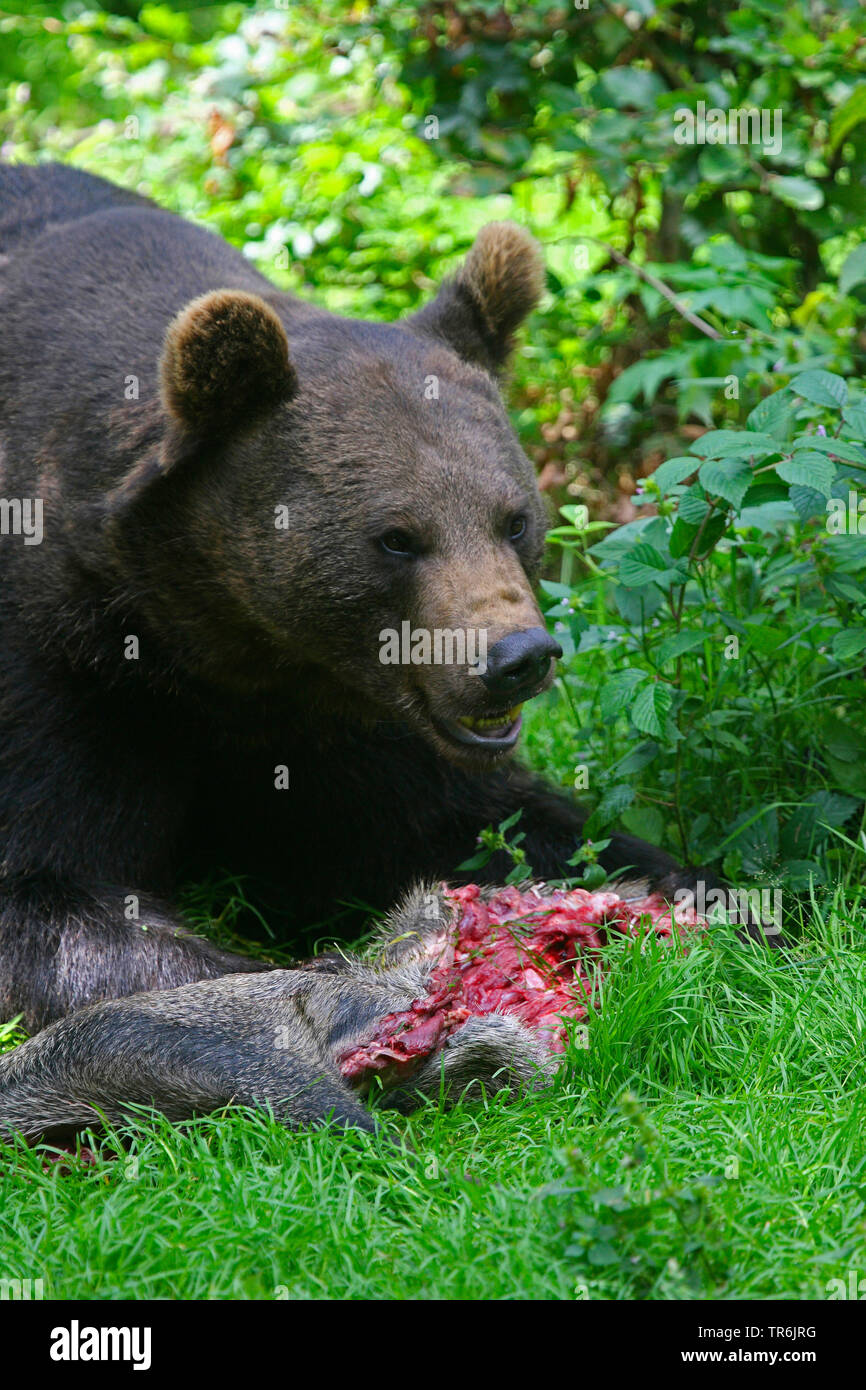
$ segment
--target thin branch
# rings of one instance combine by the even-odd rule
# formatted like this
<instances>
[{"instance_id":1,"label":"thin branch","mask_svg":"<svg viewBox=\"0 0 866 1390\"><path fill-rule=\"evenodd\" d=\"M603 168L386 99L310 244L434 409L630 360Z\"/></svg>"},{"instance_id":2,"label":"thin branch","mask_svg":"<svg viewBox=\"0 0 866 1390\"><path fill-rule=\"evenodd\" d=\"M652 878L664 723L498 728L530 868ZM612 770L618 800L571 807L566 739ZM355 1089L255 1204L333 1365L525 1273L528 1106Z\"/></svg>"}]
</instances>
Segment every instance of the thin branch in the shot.
<instances>
[{"instance_id":1,"label":"thin branch","mask_svg":"<svg viewBox=\"0 0 866 1390\"><path fill-rule=\"evenodd\" d=\"M595 237L581 234L560 238L556 240L577 240L590 242L600 247L617 263L630 269L666 299L683 318L708 337L717 341L723 340L723 335L704 320L690 310L671 288L643 267L609 244Z\"/></svg>"}]
</instances>

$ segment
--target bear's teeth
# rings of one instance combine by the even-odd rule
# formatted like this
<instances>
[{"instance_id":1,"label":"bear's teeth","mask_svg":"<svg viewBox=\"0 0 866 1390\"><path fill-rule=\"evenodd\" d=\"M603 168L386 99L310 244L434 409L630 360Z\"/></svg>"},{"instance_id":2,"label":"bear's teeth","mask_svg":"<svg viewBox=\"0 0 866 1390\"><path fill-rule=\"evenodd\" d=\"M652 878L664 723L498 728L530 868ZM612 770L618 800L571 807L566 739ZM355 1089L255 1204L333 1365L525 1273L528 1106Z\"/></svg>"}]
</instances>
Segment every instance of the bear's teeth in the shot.
<instances>
[{"instance_id":1,"label":"bear's teeth","mask_svg":"<svg viewBox=\"0 0 866 1390\"><path fill-rule=\"evenodd\" d=\"M519 715L521 706L519 705L502 714L480 718L466 716L458 719L458 723L464 727L475 731L495 729L507 729L513 724Z\"/></svg>"}]
</instances>

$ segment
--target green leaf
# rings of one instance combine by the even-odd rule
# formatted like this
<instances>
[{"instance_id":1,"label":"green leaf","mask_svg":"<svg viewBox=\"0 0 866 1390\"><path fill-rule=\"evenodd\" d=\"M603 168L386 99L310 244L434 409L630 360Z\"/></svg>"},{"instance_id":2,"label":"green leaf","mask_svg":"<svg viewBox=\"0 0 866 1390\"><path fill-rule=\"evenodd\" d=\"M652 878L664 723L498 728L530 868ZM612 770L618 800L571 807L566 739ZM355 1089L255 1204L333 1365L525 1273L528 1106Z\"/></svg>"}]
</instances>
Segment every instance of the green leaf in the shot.
<instances>
[{"instance_id":1,"label":"green leaf","mask_svg":"<svg viewBox=\"0 0 866 1390\"><path fill-rule=\"evenodd\" d=\"M589 553L605 562L618 562L632 547L639 539L650 544L665 545L667 536L667 523L663 517L650 517L635 520L619 527L610 534L590 547Z\"/></svg>"},{"instance_id":2,"label":"green leaf","mask_svg":"<svg viewBox=\"0 0 866 1390\"><path fill-rule=\"evenodd\" d=\"M619 568L619 580L626 588L636 588L650 583L667 584L685 582L686 575L677 567L670 567L666 558L652 546L646 543L640 543L634 547L621 558Z\"/></svg>"},{"instance_id":3,"label":"green leaf","mask_svg":"<svg viewBox=\"0 0 866 1390\"><path fill-rule=\"evenodd\" d=\"M789 497L799 516L801 521L805 522L818 515L826 515L826 499L823 493L811 487L792 483L789 493Z\"/></svg>"},{"instance_id":4,"label":"green leaf","mask_svg":"<svg viewBox=\"0 0 866 1390\"><path fill-rule=\"evenodd\" d=\"M618 109L629 108L647 109L655 107L656 99L666 91L665 83L650 69L625 66L616 66L608 69L598 83L597 94L600 104L611 106Z\"/></svg>"},{"instance_id":5,"label":"green leaf","mask_svg":"<svg viewBox=\"0 0 866 1390\"><path fill-rule=\"evenodd\" d=\"M654 682L640 690L630 710L630 716L633 723L641 732L656 736L663 735L664 724L672 704L672 692L669 686Z\"/></svg>"},{"instance_id":6,"label":"green leaf","mask_svg":"<svg viewBox=\"0 0 866 1390\"><path fill-rule=\"evenodd\" d=\"M748 644L761 654L772 654L785 638L786 634L784 630L767 624L750 620L746 623Z\"/></svg>"},{"instance_id":7,"label":"green leaf","mask_svg":"<svg viewBox=\"0 0 866 1390\"><path fill-rule=\"evenodd\" d=\"M866 440L866 404L859 404L845 408L843 414L844 424L857 439Z\"/></svg>"},{"instance_id":8,"label":"green leaf","mask_svg":"<svg viewBox=\"0 0 866 1390\"><path fill-rule=\"evenodd\" d=\"M860 445L851 441L817 435L807 435L795 440L792 447L796 454L801 450L807 450L827 455L833 454L844 460L854 462L866 468L866 450Z\"/></svg>"},{"instance_id":9,"label":"green leaf","mask_svg":"<svg viewBox=\"0 0 866 1390\"><path fill-rule=\"evenodd\" d=\"M702 647L707 635L704 631L686 630L675 634L661 642L658 649L657 658L659 664L664 664L698 647Z\"/></svg>"},{"instance_id":10,"label":"green leaf","mask_svg":"<svg viewBox=\"0 0 866 1390\"><path fill-rule=\"evenodd\" d=\"M554 581L544 580L540 580L540 587L544 593L557 599L571 601L574 597L574 590L569 586Z\"/></svg>"},{"instance_id":11,"label":"green leaf","mask_svg":"<svg viewBox=\"0 0 866 1390\"><path fill-rule=\"evenodd\" d=\"M866 243L863 243L852 251L844 262L839 275L839 288L841 293L848 294L852 288L866 280Z\"/></svg>"},{"instance_id":12,"label":"green leaf","mask_svg":"<svg viewBox=\"0 0 866 1390\"><path fill-rule=\"evenodd\" d=\"M803 452L795 454L790 460L784 460L776 466L776 472L783 481L807 487L822 494L825 498L829 497L837 470L836 465L818 452Z\"/></svg>"},{"instance_id":13,"label":"green leaf","mask_svg":"<svg viewBox=\"0 0 866 1390\"><path fill-rule=\"evenodd\" d=\"M819 185L812 180L802 176L773 176L769 183L769 190L772 195L787 205L806 211L814 211L822 207L824 202L824 194Z\"/></svg>"},{"instance_id":14,"label":"green leaf","mask_svg":"<svg viewBox=\"0 0 866 1390\"><path fill-rule=\"evenodd\" d=\"M634 401L641 392L646 403L652 403L662 382L666 379L676 376L687 363L683 353L667 352L656 357L639 361L626 368L616 377L608 394L608 401L612 404Z\"/></svg>"},{"instance_id":15,"label":"green leaf","mask_svg":"<svg viewBox=\"0 0 866 1390\"><path fill-rule=\"evenodd\" d=\"M790 397L786 387L761 400L746 418L747 428L751 431L765 431L773 438L782 441L788 438L790 427L796 408Z\"/></svg>"},{"instance_id":16,"label":"green leaf","mask_svg":"<svg viewBox=\"0 0 866 1390\"><path fill-rule=\"evenodd\" d=\"M688 554L699 529L697 525L690 525L679 516L674 524L669 543L669 548L672 557L677 560Z\"/></svg>"},{"instance_id":17,"label":"green leaf","mask_svg":"<svg viewBox=\"0 0 866 1390\"><path fill-rule=\"evenodd\" d=\"M605 1266L616 1264L619 1260L619 1256L616 1251L608 1242L595 1242L589 1249L587 1260L593 1266Z\"/></svg>"},{"instance_id":18,"label":"green leaf","mask_svg":"<svg viewBox=\"0 0 866 1390\"><path fill-rule=\"evenodd\" d=\"M488 849L484 849L479 852L457 866L459 870L473 870L477 868L484 867L492 857L493 851Z\"/></svg>"},{"instance_id":19,"label":"green leaf","mask_svg":"<svg viewBox=\"0 0 866 1390\"><path fill-rule=\"evenodd\" d=\"M626 830L651 844L660 845L664 834L664 820L660 811L656 807L634 806L625 810L622 814L621 820Z\"/></svg>"},{"instance_id":20,"label":"green leaf","mask_svg":"<svg viewBox=\"0 0 866 1390\"><path fill-rule=\"evenodd\" d=\"M695 559L703 559L712 551L718 541L726 532L728 525L728 515L722 511L718 511L705 522L700 530L700 537L695 555Z\"/></svg>"},{"instance_id":21,"label":"green leaf","mask_svg":"<svg viewBox=\"0 0 866 1390\"><path fill-rule=\"evenodd\" d=\"M854 127L866 119L866 84L859 84L847 98L835 111L830 122L830 149L833 153Z\"/></svg>"},{"instance_id":22,"label":"green leaf","mask_svg":"<svg viewBox=\"0 0 866 1390\"><path fill-rule=\"evenodd\" d=\"M640 772L656 758L660 750L660 746L652 740L644 740L632 747L612 768L611 772L616 771L620 776L630 777Z\"/></svg>"},{"instance_id":23,"label":"green leaf","mask_svg":"<svg viewBox=\"0 0 866 1390\"><path fill-rule=\"evenodd\" d=\"M593 834L597 833L597 828L603 828L619 817L622 813L634 801L635 793L633 786L625 784L617 784L606 791L592 816Z\"/></svg>"},{"instance_id":24,"label":"green leaf","mask_svg":"<svg viewBox=\"0 0 866 1390\"><path fill-rule=\"evenodd\" d=\"M614 601L621 616L626 624L637 628L655 614L665 601L664 592L654 583L653 583L635 588L627 588L620 584L616 585L613 592Z\"/></svg>"},{"instance_id":25,"label":"green leaf","mask_svg":"<svg viewBox=\"0 0 866 1390\"><path fill-rule=\"evenodd\" d=\"M833 595L856 605L861 605L866 599L866 590L853 579L843 574L831 574L825 577L825 587Z\"/></svg>"},{"instance_id":26,"label":"green leaf","mask_svg":"<svg viewBox=\"0 0 866 1390\"><path fill-rule=\"evenodd\" d=\"M801 858L805 854L811 854L830 837L830 827L841 828L857 809L858 803L855 799L822 789L810 794L794 810L786 822L780 836L780 849L786 860Z\"/></svg>"},{"instance_id":27,"label":"green leaf","mask_svg":"<svg viewBox=\"0 0 866 1390\"><path fill-rule=\"evenodd\" d=\"M808 860L790 859L785 861L783 865L784 882L786 886L797 891L808 890L810 882L819 885L826 884L826 877L820 865L815 860Z\"/></svg>"},{"instance_id":28,"label":"green leaf","mask_svg":"<svg viewBox=\"0 0 866 1390\"><path fill-rule=\"evenodd\" d=\"M717 729L708 732L708 738L710 742L730 749L744 757L749 758L749 749L743 740L734 735L727 730Z\"/></svg>"},{"instance_id":29,"label":"green leaf","mask_svg":"<svg viewBox=\"0 0 866 1390\"><path fill-rule=\"evenodd\" d=\"M698 464L694 458L678 456L670 459L662 463L651 476L653 480L659 488L664 497L677 485L681 483L691 474L697 471Z\"/></svg>"},{"instance_id":30,"label":"green leaf","mask_svg":"<svg viewBox=\"0 0 866 1390\"><path fill-rule=\"evenodd\" d=\"M752 480L752 470L745 460L734 457L718 460L709 460L701 466L699 476L701 485L708 494L721 497L736 508L740 506Z\"/></svg>"},{"instance_id":31,"label":"green leaf","mask_svg":"<svg viewBox=\"0 0 866 1390\"><path fill-rule=\"evenodd\" d=\"M681 496L678 506L678 517L691 526L698 526L705 518L709 510L709 506L703 489L700 484L694 484Z\"/></svg>"},{"instance_id":32,"label":"green leaf","mask_svg":"<svg viewBox=\"0 0 866 1390\"><path fill-rule=\"evenodd\" d=\"M627 708L637 687L649 679L647 672L634 668L630 668L616 673L608 678L601 687L599 695L599 705L602 718L606 723Z\"/></svg>"},{"instance_id":33,"label":"green leaf","mask_svg":"<svg viewBox=\"0 0 866 1390\"><path fill-rule=\"evenodd\" d=\"M628 1191L624 1184L616 1187L597 1190L592 1195L592 1201L598 1205L611 1207L621 1211L629 1206L629 1196Z\"/></svg>"},{"instance_id":34,"label":"green leaf","mask_svg":"<svg viewBox=\"0 0 866 1390\"><path fill-rule=\"evenodd\" d=\"M749 431L719 430L706 432L690 446L690 452L708 458L719 458L724 456L737 455L741 457L760 457L779 452L779 443L768 434Z\"/></svg>"},{"instance_id":35,"label":"green leaf","mask_svg":"<svg viewBox=\"0 0 866 1390\"><path fill-rule=\"evenodd\" d=\"M848 397L847 385L841 376L822 370L809 370L796 375L789 385L790 390L812 403L837 409L846 404Z\"/></svg>"},{"instance_id":36,"label":"green leaf","mask_svg":"<svg viewBox=\"0 0 866 1390\"><path fill-rule=\"evenodd\" d=\"M833 653L837 660L844 662L857 656L866 649L866 629L850 629L837 633L833 641Z\"/></svg>"},{"instance_id":37,"label":"green leaf","mask_svg":"<svg viewBox=\"0 0 866 1390\"><path fill-rule=\"evenodd\" d=\"M709 182L723 182L728 183L734 180L741 180L746 166L744 152L737 146L715 145L717 146L706 146L701 152L698 159L698 168L701 177Z\"/></svg>"},{"instance_id":38,"label":"green leaf","mask_svg":"<svg viewBox=\"0 0 866 1390\"><path fill-rule=\"evenodd\" d=\"M832 785L861 799L866 795L866 736L834 716L826 716L822 726L824 756Z\"/></svg>"}]
</instances>

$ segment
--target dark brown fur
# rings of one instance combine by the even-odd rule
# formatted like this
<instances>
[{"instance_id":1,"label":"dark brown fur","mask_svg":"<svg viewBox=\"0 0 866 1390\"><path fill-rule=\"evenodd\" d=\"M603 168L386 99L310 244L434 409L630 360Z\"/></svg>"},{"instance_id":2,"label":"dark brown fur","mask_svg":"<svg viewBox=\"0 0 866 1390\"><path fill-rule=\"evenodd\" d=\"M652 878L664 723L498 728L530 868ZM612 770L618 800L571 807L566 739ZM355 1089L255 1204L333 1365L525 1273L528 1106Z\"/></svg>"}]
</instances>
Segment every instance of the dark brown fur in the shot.
<instances>
[{"instance_id":1,"label":"dark brown fur","mask_svg":"<svg viewBox=\"0 0 866 1390\"><path fill-rule=\"evenodd\" d=\"M455 877L483 827L521 810L525 849L538 876L561 876L582 834L580 808L496 750L461 747L448 731L457 720L502 713L479 675L462 666L387 666L378 659L383 629L484 629L491 645L541 626L532 586L539 569L546 519L531 467L511 428L496 384L518 326L543 287L539 250L523 230L504 223L483 229L459 272L421 312L396 325L341 319L279 292L224 241L100 180L62 167L0 168L0 493L44 501L43 544L0 537L0 1017L21 1013L32 1030L96 1002L266 968L190 935L172 902L182 879L220 869L242 875L282 936L293 937L347 899L385 908L417 881ZM674 860L637 840L613 836L605 866L630 866L670 890L683 878ZM420 548L409 558L382 547L393 531L412 532ZM158 996L136 1009L154 1022L153 1048L166 1039ZM548 662L519 691L523 701L551 682ZM488 882L504 876L502 855L483 871ZM82 1030L74 1064L87 1068ZM276 787L281 767L289 769L289 790Z\"/></svg>"}]
</instances>

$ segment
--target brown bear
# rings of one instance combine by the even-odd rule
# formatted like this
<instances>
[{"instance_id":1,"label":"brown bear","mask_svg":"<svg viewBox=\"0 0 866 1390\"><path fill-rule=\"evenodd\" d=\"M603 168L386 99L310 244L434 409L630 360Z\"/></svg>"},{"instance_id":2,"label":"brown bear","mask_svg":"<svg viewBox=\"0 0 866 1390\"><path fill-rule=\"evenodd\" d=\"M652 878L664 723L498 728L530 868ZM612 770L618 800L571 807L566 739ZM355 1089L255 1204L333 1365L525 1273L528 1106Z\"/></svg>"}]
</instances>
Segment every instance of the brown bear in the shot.
<instances>
[{"instance_id":1,"label":"brown bear","mask_svg":"<svg viewBox=\"0 0 866 1390\"><path fill-rule=\"evenodd\" d=\"M546 879L564 874L582 834L580 809L510 760L520 732L520 706L551 683L557 650L533 597L546 523L532 469L510 425L497 385L518 329L544 285L538 246L509 222L485 226L456 274L421 311L395 324L343 319L278 290L222 239L84 172L52 166L0 168L0 572L0 1018L21 1012L31 1031L89 1003L268 966L225 953L189 931L172 905L179 879L221 866L255 883L281 934L296 934L348 900L383 908L418 880L456 879L482 828L520 811L530 866ZM602 860L671 891L680 879L674 860L631 837L613 836ZM504 876L500 855L482 873L488 883Z\"/></svg>"}]
</instances>

